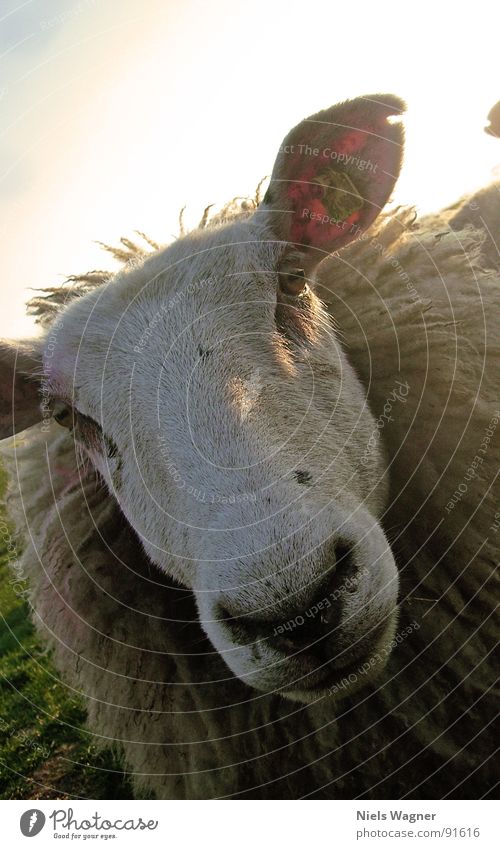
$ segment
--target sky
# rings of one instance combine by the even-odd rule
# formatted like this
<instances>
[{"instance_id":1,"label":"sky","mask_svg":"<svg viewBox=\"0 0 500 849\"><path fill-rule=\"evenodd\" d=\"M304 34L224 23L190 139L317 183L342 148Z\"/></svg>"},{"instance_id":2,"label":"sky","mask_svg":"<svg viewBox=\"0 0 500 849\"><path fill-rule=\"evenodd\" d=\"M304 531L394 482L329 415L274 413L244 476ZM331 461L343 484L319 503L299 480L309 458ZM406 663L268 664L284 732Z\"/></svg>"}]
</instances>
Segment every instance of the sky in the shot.
<instances>
[{"instance_id":1,"label":"sky","mask_svg":"<svg viewBox=\"0 0 500 849\"><path fill-rule=\"evenodd\" d=\"M194 227L207 203L221 204L235 195L253 194L259 179L270 174L279 145L289 129L306 116L344 99L372 93L395 93L407 101L405 163L394 197L395 202L415 204L421 212L436 209L500 176L500 141L483 132L489 110L500 98L498 58L499 4L478 0L473 4L421 0L417 3L315 0L254 0L250 3L219 0L0 0L0 335L11 338L34 333L23 309L30 289L58 284L68 275L94 268L113 268L113 261L98 248L97 240L113 243L139 229L163 243L178 235L178 211L186 205L186 223Z\"/></svg>"}]
</instances>

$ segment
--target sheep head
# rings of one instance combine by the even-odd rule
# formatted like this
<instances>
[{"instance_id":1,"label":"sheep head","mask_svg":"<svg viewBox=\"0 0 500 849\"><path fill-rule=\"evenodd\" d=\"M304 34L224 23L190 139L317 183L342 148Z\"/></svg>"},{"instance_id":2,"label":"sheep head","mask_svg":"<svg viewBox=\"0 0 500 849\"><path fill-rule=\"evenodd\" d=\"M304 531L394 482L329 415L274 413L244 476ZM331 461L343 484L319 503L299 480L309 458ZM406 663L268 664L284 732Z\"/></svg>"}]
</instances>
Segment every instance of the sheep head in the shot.
<instances>
[{"instance_id":1,"label":"sheep head","mask_svg":"<svg viewBox=\"0 0 500 849\"><path fill-rule=\"evenodd\" d=\"M59 315L43 339L19 344L4 342L1 351L1 437L40 422L41 406L70 432L109 488L154 563L194 592L203 629L233 672L255 688L307 702L329 692L337 679L369 659L372 672L381 667L395 628L398 580L394 560L379 520L384 505L386 464L364 391L340 344L332 321L315 292L315 271L322 258L352 241L372 222L389 197L401 165L402 129L387 118L401 112L402 102L390 95L362 98L320 112L295 127L282 143L264 200L252 214L217 227L196 231L117 274L109 283L71 302Z\"/></svg>"}]
</instances>

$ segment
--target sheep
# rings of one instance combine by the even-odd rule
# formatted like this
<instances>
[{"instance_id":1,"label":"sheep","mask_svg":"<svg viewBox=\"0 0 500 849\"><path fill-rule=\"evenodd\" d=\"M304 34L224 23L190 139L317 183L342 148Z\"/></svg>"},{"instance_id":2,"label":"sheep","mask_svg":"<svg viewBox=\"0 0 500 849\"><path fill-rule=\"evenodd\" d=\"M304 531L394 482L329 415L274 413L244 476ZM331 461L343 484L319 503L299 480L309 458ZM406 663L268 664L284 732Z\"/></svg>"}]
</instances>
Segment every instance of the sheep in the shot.
<instances>
[{"instance_id":1,"label":"sheep","mask_svg":"<svg viewBox=\"0 0 500 849\"><path fill-rule=\"evenodd\" d=\"M498 186L462 203L454 230L448 213L417 221L413 209L378 214L389 197L401 163L402 129L391 117L404 109L397 97L376 95L335 106L300 123L284 140L264 200L231 207L173 245L148 252L126 241L121 254L126 267L114 277L94 272L33 300L32 309L46 326L42 343L3 344L2 457L10 472L8 506L26 546L16 576L28 582L33 617L66 683L88 701L88 727L102 745L116 746L133 778L135 795L162 798L478 798L493 793L491 723L495 714L494 587L500 525L498 496L499 434L499 279L481 222L466 215L479 204L488 210L489 234L498 222Z\"/></svg>"},{"instance_id":2,"label":"sheep","mask_svg":"<svg viewBox=\"0 0 500 849\"><path fill-rule=\"evenodd\" d=\"M487 118L488 122L487 126L484 129L486 133L495 137L500 137L500 100L492 108L488 114Z\"/></svg>"}]
</instances>

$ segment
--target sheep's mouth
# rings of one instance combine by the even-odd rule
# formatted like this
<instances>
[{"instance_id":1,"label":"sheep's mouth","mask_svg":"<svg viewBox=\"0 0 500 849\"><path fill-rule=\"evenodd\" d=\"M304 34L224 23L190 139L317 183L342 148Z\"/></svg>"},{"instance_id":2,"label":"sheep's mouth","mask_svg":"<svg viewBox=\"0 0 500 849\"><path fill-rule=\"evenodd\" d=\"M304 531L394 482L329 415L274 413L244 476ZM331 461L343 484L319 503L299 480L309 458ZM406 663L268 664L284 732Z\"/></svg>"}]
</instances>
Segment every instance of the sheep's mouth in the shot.
<instances>
[{"instance_id":1,"label":"sheep's mouth","mask_svg":"<svg viewBox=\"0 0 500 849\"><path fill-rule=\"evenodd\" d=\"M302 680L298 688L288 688L284 686L280 692L282 696L290 700L308 703L317 701L324 698L331 697L341 698L349 696L373 681L385 666L386 660L378 659L374 654L369 654L342 669L337 669L323 676L320 681L316 681L309 685L306 680Z\"/></svg>"},{"instance_id":2,"label":"sheep's mouth","mask_svg":"<svg viewBox=\"0 0 500 849\"><path fill-rule=\"evenodd\" d=\"M296 682L296 686L284 685L279 692L282 696L295 701L310 702L327 697L333 697L340 698L348 696L372 682L384 669L391 653L390 645L395 631L399 611L395 609L383 628L373 648L343 666L339 667L335 660L326 663L321 671L316 670Z\"/></svg>"}]
</instances>

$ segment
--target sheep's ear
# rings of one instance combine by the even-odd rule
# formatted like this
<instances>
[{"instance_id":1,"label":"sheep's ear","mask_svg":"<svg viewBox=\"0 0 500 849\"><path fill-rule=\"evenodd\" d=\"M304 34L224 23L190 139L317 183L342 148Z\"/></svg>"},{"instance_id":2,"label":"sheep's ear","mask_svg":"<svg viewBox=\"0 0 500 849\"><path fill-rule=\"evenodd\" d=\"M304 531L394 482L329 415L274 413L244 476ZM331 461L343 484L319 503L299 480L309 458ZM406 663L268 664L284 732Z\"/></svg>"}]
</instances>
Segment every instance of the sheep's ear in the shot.
<instances>
[{"instance_id":1,"label":"sheep's ear","mask_svg":"<svg viewBox=\"0 0 500 849\"><path fill-rule=\"evenodd\" d=\"M28 343L17 343L4 340L0 340L0 439L6 438L34 424L42 418L40 406L40 366L41 362L34 346Z\"/></svg>"},{"instance_id":2,"label":"sheep's ear","mask_svg":"<svg viewBox=\"0 0 500 849\"><path fill-rule=\"evenodd\" d=\"M393 95L373 95L346 102L313 115L295 127L283 141L272 173L270 185L259 211L266 215L276 239L291 243L304 256L304 264L309 270L328 254L339 249L354 239L371 224L390 196L400 170L403 147L403 130L400 123L387 121L391 116L400 115L405 107L405 103Z\"/></svg>"}]
</instances>

